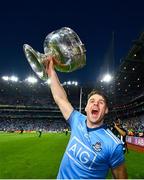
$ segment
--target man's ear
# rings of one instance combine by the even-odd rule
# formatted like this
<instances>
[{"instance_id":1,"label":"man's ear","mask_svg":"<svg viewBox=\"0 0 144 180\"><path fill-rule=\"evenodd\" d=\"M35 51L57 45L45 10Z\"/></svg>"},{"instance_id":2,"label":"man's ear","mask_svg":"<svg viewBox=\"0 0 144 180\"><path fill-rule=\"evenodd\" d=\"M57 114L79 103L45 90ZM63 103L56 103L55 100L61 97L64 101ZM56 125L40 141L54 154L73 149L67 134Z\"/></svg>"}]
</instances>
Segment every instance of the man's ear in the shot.
<instances>
[{"instance_id":1,"label":"man's ear","mask_svg":"<svg viewBox=\"0 0 144 180\"><path fill-rule=\"evenodd\" d=\"M106 107L105 114L108 114L108 110L109 112L108 108L109 107Z\"/></svg>"}]
</instances>

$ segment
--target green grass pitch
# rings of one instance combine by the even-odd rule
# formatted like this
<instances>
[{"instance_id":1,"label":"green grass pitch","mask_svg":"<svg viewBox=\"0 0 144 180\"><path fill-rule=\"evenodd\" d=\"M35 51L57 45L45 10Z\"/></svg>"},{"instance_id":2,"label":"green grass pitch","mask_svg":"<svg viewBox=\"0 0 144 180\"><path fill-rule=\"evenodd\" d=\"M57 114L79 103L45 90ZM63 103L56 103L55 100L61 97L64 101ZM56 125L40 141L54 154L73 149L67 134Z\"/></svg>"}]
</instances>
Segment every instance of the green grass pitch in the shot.
<instances>
[{"instance_id":1,"label":"green grass pitch","mask_svg":"<svg viewBox=\"0 0 144 180\"><path fill-rule=\"evenodd\" d=\"M52 133L42 134L42 136L40 139L36 133L27 134L5 133L0 133L0 179L55 179L57 175L58 170L64 151L69 139L69 136L67 136L63 133ZM144 153L139 153L134 151L130 151L126 156L126 163L128 171L129 178L134 179L140 179L138 178L144 179ZM110 174L107 178L111 178Z\"/></svg>"}]
</instances>

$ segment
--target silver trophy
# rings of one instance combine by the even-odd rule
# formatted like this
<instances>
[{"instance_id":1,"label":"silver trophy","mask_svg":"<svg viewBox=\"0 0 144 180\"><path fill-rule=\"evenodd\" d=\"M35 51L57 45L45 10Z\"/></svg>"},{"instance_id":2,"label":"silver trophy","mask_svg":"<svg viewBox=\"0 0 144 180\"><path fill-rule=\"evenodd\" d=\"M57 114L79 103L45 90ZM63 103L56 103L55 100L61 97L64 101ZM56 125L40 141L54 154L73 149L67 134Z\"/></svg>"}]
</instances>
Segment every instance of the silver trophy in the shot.
<instances>
[{"instance_id":1,"label":"silver trophy","mask_svg":"<svg viewBox=\"0 0 144 180\"><path fill-rule=\"evenodd\" d=\"M52 32L46 36L44 43L44 54L40 53L36 51L30 46L28 44L24 44L23 48L27 59L35 73L37 74L40 79L44 80L48 80L48 76L45 70L44 61L46 60L47 56L54 56L57 61L54 66L57 71L64 72L71 72L78 69L83 67L86 63L86 56L85 52L86 52L84 45L81 41L77 34L71 29L67 27L64 27L60 29Z\"/></svg>"}]
</instances>

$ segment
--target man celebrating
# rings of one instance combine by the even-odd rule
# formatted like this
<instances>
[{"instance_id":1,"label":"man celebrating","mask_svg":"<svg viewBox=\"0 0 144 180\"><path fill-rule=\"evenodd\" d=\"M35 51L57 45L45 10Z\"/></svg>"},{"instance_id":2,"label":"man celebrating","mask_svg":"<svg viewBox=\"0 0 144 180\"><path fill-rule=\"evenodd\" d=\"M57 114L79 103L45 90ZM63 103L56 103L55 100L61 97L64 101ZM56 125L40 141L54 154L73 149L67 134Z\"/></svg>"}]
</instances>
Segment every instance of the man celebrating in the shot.
<instances>
[{"instance_id":1,"label":"man celebrating","mask_svg":"<svg viewBox=\"0 0 144 180\"><path fill-rule=\"evenodd\" d=\"M117 137L122 141L123 147L123 152L126 153L127 152L128 154L128 149L127 145L126 140L127 131L122 127L121 120L118 118L117 117L115 122L114 120L114 123L112 124L114 124L112 128L112 131L116 137Z\"/></svg>"},{"instance_id":2,"label":"man celebrating","mask_svg":"<svg viewBox=\"0 0 144 180\"><path fill-rule=\"evenodd\" d=\"M48 60L44 64L46 68L46 71L51 81L50 87L54 99L64 117L70 125L71 129L71 136L67 147L60 166L59 171L57 178L60 179L102 179L106 178L110 168L114 178L119 179L126 179L127 175L125 166L124 162L123 147L120 140L116 137L113 134L103 123L105 114L109 113L108 112L108 104L106 96L101 92L97 91L93 91L89 94L87 104L85 108L86 116L75 110L73 108L71 104L68 100L66 93L64 89L61 85L58 78L53 66L54 62L56 62L54 58L48 56Z\"/></svg>"}]
</instances>

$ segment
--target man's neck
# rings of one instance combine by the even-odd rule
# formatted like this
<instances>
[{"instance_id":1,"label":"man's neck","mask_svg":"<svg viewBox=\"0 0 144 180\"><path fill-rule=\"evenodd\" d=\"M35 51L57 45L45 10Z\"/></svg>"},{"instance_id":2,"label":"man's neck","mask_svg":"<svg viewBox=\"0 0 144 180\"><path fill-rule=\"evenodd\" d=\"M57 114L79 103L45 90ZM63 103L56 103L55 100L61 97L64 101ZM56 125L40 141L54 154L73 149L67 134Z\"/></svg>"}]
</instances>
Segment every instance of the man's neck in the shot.
<instances>
[{"instance_id":1,"label":"man's neck","mask_svg":"<svg viewBox=\"0 0 144 180\"><path fill-rule=\"evenodd\" d=\"M86 123L88 128L95 128L99 127L103 125L103 121L98 123L92 123L87 120Z\"/></svg>"}]
</instances>

